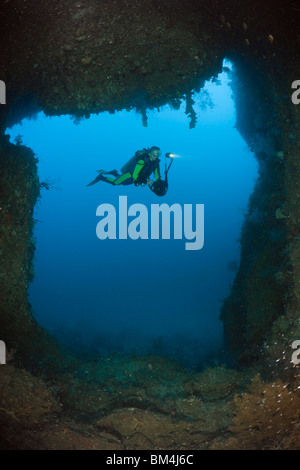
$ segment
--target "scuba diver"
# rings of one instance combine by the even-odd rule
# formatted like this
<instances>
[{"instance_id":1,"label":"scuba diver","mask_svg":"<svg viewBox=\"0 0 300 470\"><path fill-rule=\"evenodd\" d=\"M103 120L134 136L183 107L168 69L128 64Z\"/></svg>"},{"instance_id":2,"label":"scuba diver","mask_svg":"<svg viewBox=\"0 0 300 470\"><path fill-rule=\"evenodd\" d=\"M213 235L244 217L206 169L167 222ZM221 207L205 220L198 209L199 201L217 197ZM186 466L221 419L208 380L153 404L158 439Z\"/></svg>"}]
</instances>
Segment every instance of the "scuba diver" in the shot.
<instances>
[{"instance_id":1,"label":"scuba diver","mask_svg":"<svg viewBox=\"0 0 300 470\"><path fill-rule=\"evenodd\" d=\"M87 186L93 185L100 181L103 181L116 186L119 185L128 185L133 183L136 186L144 186L148 185L151 190L158 196L164 196L168 190L167 173L171 165L172 161L171 162L168 169L165 169L165 181L161 180L160 169L160 161L159 157L161 154L159 147L154 146L150 148L137 151L133 157L121 168L121 174L116 170L107 171L103 170L98 170L99 175L90 183ZM149 178L153 173L155 177L155 182ZM172 154L166 154L166 157L172 158ZM115 178L108 176L105 175L111 175Z\"/></svg>"}]
</instances>

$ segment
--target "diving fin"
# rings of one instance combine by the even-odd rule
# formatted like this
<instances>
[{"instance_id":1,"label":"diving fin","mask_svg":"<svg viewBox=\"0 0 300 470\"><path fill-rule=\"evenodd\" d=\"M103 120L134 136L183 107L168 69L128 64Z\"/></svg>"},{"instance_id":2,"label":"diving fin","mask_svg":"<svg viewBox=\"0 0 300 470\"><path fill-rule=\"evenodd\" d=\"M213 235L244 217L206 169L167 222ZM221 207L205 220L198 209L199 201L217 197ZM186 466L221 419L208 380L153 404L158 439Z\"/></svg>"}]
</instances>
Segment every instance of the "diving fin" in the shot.
<instances>
[{"instance_id":1,"label":"diving fin","mask_svg":"<svg viewBox=\"0 0 300 470\"><path fill-rule=\"evenodd\" d=\"M91 186L102 180L103 182L104 178L103 176L102 174L102 173L98 175L92 182L85 186L88 186L86 187Z\"/></svg>"}]
</instances>

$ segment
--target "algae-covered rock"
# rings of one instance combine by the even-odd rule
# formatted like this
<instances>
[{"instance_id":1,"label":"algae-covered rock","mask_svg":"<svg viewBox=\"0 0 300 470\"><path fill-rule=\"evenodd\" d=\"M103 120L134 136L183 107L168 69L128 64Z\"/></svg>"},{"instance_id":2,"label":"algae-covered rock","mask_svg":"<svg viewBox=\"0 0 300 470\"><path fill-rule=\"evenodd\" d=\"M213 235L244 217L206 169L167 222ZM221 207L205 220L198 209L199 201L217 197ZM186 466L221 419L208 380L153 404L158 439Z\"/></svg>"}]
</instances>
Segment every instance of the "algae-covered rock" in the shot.
<instances>
[{"instance_id":1,"label":"algae-covered rock","mask_svg":"<svg viewBox=\"0 0 300 470\"><path fill-rule=\"evenodd\" d=\"M195 423L195 427L203 433L210 435L214 435L220 433L224 429L229 427L232 423L233 415L227 400L219 400L216 402L203 402L198 398L193 397L188 399L178 399L176 406L176 415L181 418Z\"/></svg>"},{"instance_id":2,"label":"algae-covered rock","mask_svg":"<svg viewBox=\"0 0 300 470\"><path fill-rule=\"evenodd\" d=\"M50 391L42 381L23 370L18 369L10 365L0 366L0 423L14 423L20 425L36 424L44 422L52 416L54 416L61 411L61 407Z\"/></svg>"},{"instance_id":3,"label":"algae-covered rock","mask_svg":"<svg viewBox=\"0 0 300 470\"><path fill-rule=\"evenodd\" d=\"M279 380L268 383L263 382L258 374L253 380L247 393L235 397L234 402L235 414L233 427L231 427L234 437L230 442L231 448L246 449L296 449L300 439L299 425L300 421L300 410L299 379L294 384L290 385Z\"/></svg>"},{"instance_id":4,"label":"algae-covered rock","mask_svg":"<svg viewBox=\"0 0 300 470\"><path fill-rule=\"evenodd\" d=\"M82 423L76 423L70 420L66 420L51 425L39 432L40 442L40 448L50 450L109 450L111 451L124 450L124 446L118 437L108 433L104 432L95 431L95 429L87 425L83 426Z\"/></svg>"},{"instance_id":5,"label":"algae-covered rock","mask_svg":"<svg viewBox=\"0 0 300 470\"><path fill-rule=\"evenodd\" d=\"M202 433L199 425L188 421L178 420L156 413L135 408L126 408L117 410L104 418L100 419L97 423L99 429L110 433L119 437L125 445L127 450L132 449L138 450L141 449L173 449L198 448L204 448L208 436Z\"/></svg>"},{"instance_id":6,"label":"algae-covered rock","mask_svg":"<svg viewBox=\"0 0 300 470\"><path fill-rule=\"evenodd\" d=\"M192 379L185 384L185 390L187 394L198 396L204 401L209 402L225 398L232 394L236 387L240 378L235 370L228 369L224 367L217 367L213 368L207 369L201 373L194 375Z\"/></svg>"},{"instance_id":7,"label":"algae-covered rock","mask_svg":"<svg viewBox=\"0 0 300 470\"><path fill-rule=\"evenodd\" d=\"M101 415L116 406L116 397L104 387L97 383L87 383L82 380L79 380L71 376L64 376L62 380L58 380L56 384L59 390L60 398L65 408L88 418L100 417Z\"/></svg>"},{"instance_id":8,"label":"algae-covered rock","mask_svg":"<svg viewBox=\"0 0 300 470\"><path fill-rule=\"evenodd\" d=\"M182 367L170 360L149 355L144 357L104 357L97 361L79 364L76 371L65 374L57 383L59 394L64 406L89 418L98 418L116 408L127 407L140 407L170 414L176 409L175 400L184 395L184 389L183 385L186 380L187 373Z\"/></svg>"}]
</instances>

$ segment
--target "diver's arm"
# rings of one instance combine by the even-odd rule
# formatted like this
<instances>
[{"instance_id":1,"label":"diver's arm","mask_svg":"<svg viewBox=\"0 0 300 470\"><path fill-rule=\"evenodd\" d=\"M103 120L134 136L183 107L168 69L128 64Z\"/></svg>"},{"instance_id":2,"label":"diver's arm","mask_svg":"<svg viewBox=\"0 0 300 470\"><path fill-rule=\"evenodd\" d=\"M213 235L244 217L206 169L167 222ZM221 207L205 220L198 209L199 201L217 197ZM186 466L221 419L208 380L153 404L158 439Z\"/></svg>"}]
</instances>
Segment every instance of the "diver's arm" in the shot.
<instances>
[{"instance_id":1,"label":"diver's arm","mask_svg":"<svg viewBox=\"0 0 300 470\"><path fill-rule=\"evenodd\" d=\"M160 179L161 179L160 170L159 166L157 166L154 172L155 177L156 181Z\"/></svg>"},{"instance_id":2,"label":"diver's arm","mask_svg":"<svg viewBox=\"0 0 300 470\"><path fill-rule=\"evenodd\" d=\"M153 174L154 172L155 180L157 181L161 179L160 171L159 166L157 166L154 171ZM153 182L152 178L147 180L147 185L151 185Z\"/></svg>"},{"instance_id":3,"label":"diver's arm","mask_svg":"<svg viewBox=\"0 0 300 470\"><path fill-rule=\"evenodd\" d=\"M141 171L145 164L144 159L143 161L142 159L138 161L134 169L132 177L134 182L135 184Z\"/></svg>"}]
</instances>

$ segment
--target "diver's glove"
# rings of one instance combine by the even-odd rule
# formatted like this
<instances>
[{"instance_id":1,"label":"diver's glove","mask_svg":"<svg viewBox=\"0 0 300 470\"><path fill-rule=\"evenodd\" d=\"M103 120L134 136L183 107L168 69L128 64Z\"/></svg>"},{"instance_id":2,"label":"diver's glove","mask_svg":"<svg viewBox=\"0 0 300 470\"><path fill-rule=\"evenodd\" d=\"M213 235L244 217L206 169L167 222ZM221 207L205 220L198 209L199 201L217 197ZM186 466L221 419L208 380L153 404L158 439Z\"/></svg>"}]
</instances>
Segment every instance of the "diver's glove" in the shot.
<instances>
[{"instance_id":1,"label":"diver's glove","mask_svg":"<svg viewBox=\"0 0 300 470\"><path fill-rule=\"evenodd\" d=\"M146 179L143 177L138 176L136 180L134 182L135 186L143 185L147 184L147 179Z\"/></svg>"}]
</instances>

